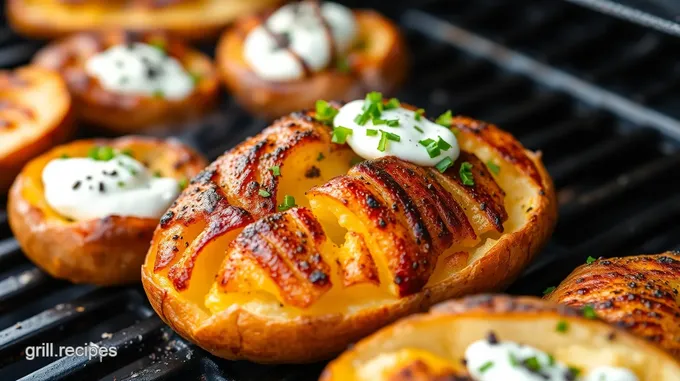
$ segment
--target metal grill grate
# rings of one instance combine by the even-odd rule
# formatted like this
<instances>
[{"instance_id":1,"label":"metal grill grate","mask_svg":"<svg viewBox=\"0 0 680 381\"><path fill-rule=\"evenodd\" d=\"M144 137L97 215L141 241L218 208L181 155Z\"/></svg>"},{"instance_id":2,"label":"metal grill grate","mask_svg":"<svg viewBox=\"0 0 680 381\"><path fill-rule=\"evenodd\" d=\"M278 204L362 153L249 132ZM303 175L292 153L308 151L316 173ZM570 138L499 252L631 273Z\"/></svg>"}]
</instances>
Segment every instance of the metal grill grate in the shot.
<instances>
[{"instance_id":1,"label":"metal grill grate","mask_svg":"<svg viewBox=\"0 0 680 381\"><path fill-rule=\"evenodd\" d=\"M415 8L404 1L393 2L385 12L401 22L413 53L414 65L411 83L398 98L425 108L433 115L448 109L496 123L518 136L527 147L544 151L544 160L558 187L561 218L553 238L540 257L512 287L510 292L536 294L556 283L589 255L605 256L680 249L680 226L674 223L680 215L680 198L674 190L680 183L676 168L680 165L680 125L674 118L679 117L680 67L676 67L678 42L667 36L600 15L568 3L543 0L500 1L422 0ZM272 381L316 379L323 364L299 366L264 366L218 359L176 337L152 312L140 287L99 289L91 286L77 286L51 279L25 259L8 229L6 212L0 209L0 380L88 379L143 380L257 380ZM211 159L266 125L249 117L230 99L226 99L219 110L179 137L207 154ZM118 348L118 357L92 360L76 357L26 361L23 351L26 346L46 342L67 346L97 342ZM12 67L27 62L41 43L22 40L3 25L0 29L0 67ZM371 6L357 0L350 5ZM384 8L384 3L375 1L376 8Z\"/></svg>"}]
</instances>

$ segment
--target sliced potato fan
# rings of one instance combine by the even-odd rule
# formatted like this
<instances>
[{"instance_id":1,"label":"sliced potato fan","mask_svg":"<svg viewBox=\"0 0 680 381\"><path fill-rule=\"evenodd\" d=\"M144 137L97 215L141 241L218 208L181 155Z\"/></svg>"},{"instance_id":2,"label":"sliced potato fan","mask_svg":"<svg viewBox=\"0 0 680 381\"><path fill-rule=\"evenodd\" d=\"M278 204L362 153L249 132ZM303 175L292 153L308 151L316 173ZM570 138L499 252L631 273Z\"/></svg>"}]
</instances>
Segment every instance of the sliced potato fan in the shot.
<instances>
[{"instance_id":1,"label":"sliced potato fan","mask_svg":"<svg viewBox=\"0 0 680 381\"><path fill-rule=\"evenodd\" d=\"M499 290L513 280L548 238L556 219L555 192L538 156L524 149L513 137L491 125L461 117L453 119L451 127L457 131L462 153L457 162L443 173L390 157L356 163L357 158L348 146L331 143L331 128L315 120L314 111L290 114L223 155L197 176L162 219L143 268L143 283L150 300L159 315L180 334L220 357L268 362L300 362L326 358L341 350L349 343L402 316L448 298L481 291ZM460 179L460 165L465 162L472 166L473 186Z\"/></svg>"},{"instance_id":2,"label":"sliced potato fan","mask_svg":"<svg viewBox=\"0 0 680 381\"><path fill-rule=\"evenodd\" d=\"M680 379L680 364L669 355L645 341L595 318L589 314L530 297L518 297L481 295L443 303L433 308L429 313L412 316L385 328L361 341L328 365L321 377L321 381L388 381L411 380L425 381L458 380L472 380L468 366L472 360L466 350L470 345L480 340L488 340L492 345L505 342L513 342L545 352L549 356L550 362L563 364L570 376L565 375L563 379L609 380L614 378L587 378L595 368L610 367L623 368L635 375L641 381L675 381ZM536 376L544 373L533 357L534 362L517 360L513 366L530 368ZM506 358L483 364L481 372L488 372Z\"/></svg>"},{"instance_id":3,"label":"sliced potato fan","mask_svg":"<svg viewBox=\"0 0 680 381\"><path fill-rule=\"evenodd\" d=\"M675 252L667 252L662 254L600 259L578 267L554 290L546 296L548 300L576 307L592 305L602 319L627 329L637 335L657 344L680 360L680 255Z\"/></svg>"},{"instance_id":4,"label":"sliced potato fan","mask_svg":"<svg viewBox=\"0 0 680 381\"><path fill-rule=\"evenodd\" d=\"M25 35L43 38L54 38L77 32L122 29L142 31L165 31L186 39L204 39L215 35L222 28L237 17L276 4L277 0L96 0L10 0L6 2L8 17L13 27Z\"/></svg>"},{"instance_id":5,"label":"sliced potato fan","mask_svg":"<svg viewBox=\"0 0 680 381\"><path fill-rule=\"evenodd\" d=\"M0 195L6 193L15 177L27 161L66 139L74 130L73 116L71 98L65 84L57 73L33 67L27 67L11 71L0 71Z\"/></svg>"}]
</instances>

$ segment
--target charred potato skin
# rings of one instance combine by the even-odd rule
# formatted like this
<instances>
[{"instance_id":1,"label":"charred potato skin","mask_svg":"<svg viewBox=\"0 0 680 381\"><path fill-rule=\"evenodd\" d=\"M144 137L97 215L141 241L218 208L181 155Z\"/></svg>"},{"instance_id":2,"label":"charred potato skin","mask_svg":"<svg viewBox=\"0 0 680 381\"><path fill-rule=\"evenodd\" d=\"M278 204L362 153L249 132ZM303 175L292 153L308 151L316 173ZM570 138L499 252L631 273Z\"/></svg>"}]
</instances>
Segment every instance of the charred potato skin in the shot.
<instances>
[{"instance_id":1,"label":"charred potato skin","mask_svg":"<svg viewBox=\"0 0 680 381\"><path fill-rule=\"evenodd\" d=\"M143 34L115 31L97 33L82 33L56 41L42 49L34 57L32 64L59 72L66 82L71 93L78 117L87 123L117 134L129 134L138 133L146 129L163 125L172 125L201 116L209 111L214 107L219 89L217 74L212 63L208 57L177 40L160 33L147 33ZM111 46L130 42L162 43L169 55L177 59L188 72L200 78L192 92L185 99L173 100L160 97L112 92L103 88L96 79L87 74L84 66L87 59Z\"/></svg>"},{"instance_id":2,"label":"charred potato skin","mask_svg":"<svg viewBox=\"0 0 680 381\"><path fill-rule=\"evenodd\" d=\"M215 314L210 314L194 304L186 301L163 277L155 274L151 265L155 255L150 251L142 271L143 285L153 308L166 323L182 336L217 356L229 359L244 359L264 363L311 362L329 358L343 350L348 343L354 342L385 325L411 313L425 310L434 304L450 298L476 293L502 290L514 280L552 234L557 215L556 199L552 181L540 160L540 156L524 149L512 138L512 147L506 147L509 135L492 125L461 117L454 121L460 134L469 140L481 140L493 152L506 152L504 166L520 161L528 168L540 196L529 216L529 221L519 230L502 235L487 253L441 282L426 286L420 291L379 307L363 309L351 314L333 313L317 315L303 315L288 319L272 319L255 314L240 306L233 306ZM505 138L502 145L490 138L485 140L480 137L482 130L485 136L499 136ZM309 117L298 114L290 117L306 119L307 123L313 123Z\"/></svg>"},{"instance_id":3,"label":"charred potato skin","mask_svg":"<svg viewBox=\"0 0 680 381\"><path fill-rule=\"evenodd\" d=\"M45 132L27 141L23 145L0 157L0 195L7 193L16 176L30 159L46 151L54 145L64 142L74 133L76 125L74 111L70 96L62 79L55 73L39 68L31 67L18 69L13 72L8 71L0 72L0 82L5 90L0 91L24 92L25 96L30 97L30 91L25 88L38 82L42 85L51 84L56 88L52 107L57 108L56 104L64 104L63 110L55 120L47 121L51 124L45 128ZM40 108L31 108L32 113L40 113ZM29 102L25 102L22 106L28 107L32 106L29 98ZM26 76L31 83L25 84ZM17 96L21 98L22 94Z\"/></svg>"},{"instance_id":4,"label":"charred potato skin","mask_svg":"<svg viewBox=\"0 0 680 381\"><path fill-rule=\"evenodd\" d=\"M351 99L360 97L369 89L390 94L397 90L406 78L409 66L406 44L400 32L392 22L376 12L365 10L357 10L353 12L360 26L363 23L375 28L380 28L381 32L390 36L391 41L387 53L379 57L373 57L359 51L350 52L347 58L351 71L343 72L335 68L333 63L329 68L298 80L277 82L262 79L251 69L242 54L244 41L250 31L261 23L262 16L251 16L239 21L222 35L216 51L218 71L226 87L247 110L270 120L297 110L312 107L317 99ZM361 39L371 40L370 29L359 32Z\"/></svg>"},{"instance_id":5,"label":"charred potato skin","mask_svg":"<svg viewBox=\"0 0 680 381\"><path fill-rule=\"evenodd\" d=\"M574 270L555 290L546 296L547 300L575 307L593 306L600 318L625 329L663 348L675 357L680 359L680 277L680 255L676 252L667 252L662 254L600 259L590 264L583 265Z\"/></svg>"},{"instance_id":6,"label":"charred potato skin","mask_svg":"<svg viewBox=\"0 0 680 381\"><path fill-rule=\"evenodd\" d=\"M114 140L82 140L57 147L28 163L16 179L9 193L8 210L10 227L27 257L53 277L77 283L89 283L101 285L125 284L139 281L139 270L158 220L125 216L111 216L94 220L70 222L51 210L43 198L34 201L36 191L42 193L41 176L42 170L47 162L64 154L77 152L82 153L94 145L108 145L120 149L130 148L136 154L149 150L156 152L165 151L174 162L150 164L160 168L165 168L174 175L194 176L207 162L191 149L178 143L140 137L127 137Z\"/></svg>"},{"instance_id":7,"label":"charred potato skin","mask_svg":"<svg viewBox=\"0 0 680 381\"><path fill-rule=\"evenodd\" d=\"M429 312L412 315L382 329L363 339L330 363L323 372L319 381L334 381L347 380L344 373L339 372L349 367L365 351L373 352L395 337L402 335L418 335L418 327L428 324L444 325L449 321L462 317L489 321L493 322L497 319L513 319L517 321L537 320L551 318L566 322L567 326L582 325L594 334L604 336L606 341L618 341L630 346L635 345L637 349L664 360L670 369L680 369L680 363L672 359L669 355L620 328L608 325L604 321L585 316L583 310L553 303L533 297L485 294L480 294L459 299L446 301L432 307ZM439 377L422 379L437 381Z\"/></svg>"},{"instance_id":8,"label":"charred potato skin","mask_svg":"<svg viewBox=\"0 0 680 381\"><path fill-rule=\"evenodd\" d=\"M226 5L222 16L206 23L203 6L199 3L197 6L178 4L177 9L172 11L174 15L169 14L163 7L153 6L140 7L132 9L111 10L104 6L99 6L98 12L103 14L107 13L115 17L102 17L108 21L102 23L102 18L93 18L88 14L78 14L72 10L72 6L58 4L39 12L35 11L36 6L31 6L27 3L31 0L9 0L5 3L9 21L14 29L25 35L38 38L60 38L75 33L114 29L123 29L139 31L154 31L161 30L175 37L187 40L203 40L217 37L222 28L242 14L254 11L277 4L279 0L230 1L229 10ZM207 0L217 7L225 0ZM140 20L135 23L129 23L131 19ZM135 14L134 18L129 15L131 11ZM57 3L61 0L53 0Z\"/></svg>"}]
</instances>

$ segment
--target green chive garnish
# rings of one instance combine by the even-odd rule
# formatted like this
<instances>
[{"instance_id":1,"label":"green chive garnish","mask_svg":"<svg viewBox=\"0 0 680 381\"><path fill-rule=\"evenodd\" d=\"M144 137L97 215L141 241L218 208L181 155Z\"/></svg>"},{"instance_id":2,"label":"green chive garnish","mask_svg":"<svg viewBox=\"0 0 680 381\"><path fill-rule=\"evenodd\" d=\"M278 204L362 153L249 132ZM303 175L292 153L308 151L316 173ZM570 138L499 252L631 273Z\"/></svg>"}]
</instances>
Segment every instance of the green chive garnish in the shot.
<instances>
[{"instance_id":1,"label":"green chive garnish","mask_svg":"<svg viewBox=\"0 0 680 381\"><path fill-rule=\"evenodd\" d=\"M156 39L154 40L149 42L148 44L157 49L161 52L161 53L166 54L166 44L164 40L160 39Z\"/></svg>"},{"instance_id":2,"label":"green chive garnish","mask_svg":"<svg viewBox=\"0 0 680 381\"><path fill-rule=\"evenodd\" d=\"M440 173L444 173L448 168L452 166L454 162L450 157L446 156L440 161L435 165L435 167Z\"/></svg>"},{"instance_id":3,"label":"green chive garnish","mask_svg":"<svg viewBox=\"0 0 680 381\"><path fill-rule=\"evenodd\" d=\"M597 259L591 256L588 256L587 261L586 259L586 264L591 264L597 260Z\"/></svg>"},{"instance_id":4,"label":"green chive garnish","mask_svg":"<svg viewBox=\"0 0 680 381\"><path fill-rule=\"evenodd\" d=\"M262 188L260 188L258 192L259 195L263 197L270 197L271 195L271 193L266 190Z\"/></svg>"},{"instance_id":5,"label":"green chive garnish","mask_svg":"<svg viewBox=\"0 0 680 381\"><path fill-rule=\"evenodd\" d=\"M594 308L590 305L587 305L582 308L582 310L583 316L588 319L595 319L597 318L597 314Z\"/></svg>"},{"instance_id":6,"label":"green chive garnish","mask_svg":"<svg viewBox=\"0 0 680 381\"><path fill-rule=\"evenodd\" d=\"M530 370L535 371L541 370L541 366L538 360L535 356L533 356L523 360L524 365Z\"/></svg>"},{"instance_id":7,"label":"green chive garnish","mask_svg":"<svg viewBox=\"0 0 680 381\"><path fill-rule=\"evenodd\" d=\"M425 110L421 108L415 111L414 119L417 121L420 121L422 118L425 112Z\"/></svg>"},{"instance_id":8,"label":"green chive garnish","mask_svg":"<svg viewBox=\"0 0 680 381\"><path fill-rule=\"evenodd\" d=\"M317 100L315 106L315 114L314 116L317 121L330 125L332 124L333 120L339 111L324 100Z\"/></svg>"},{"instance_id":9,"label":"green chive garnish","mask_svg":"<svg viewBox=\"0 0 680 381\"><path fill-rule=\"evenodd\" d=\"M391 109L399 108L401 106L400 101L396 98L392 98L384 105L384 109L388 110Z\"/></svg>"},{"instance_id":10,"label":"green chive garnish","mask_svg":"<svg viewBox=\"0 0 680 381\"><path fill-rule=\"evenodd\" d=\"M280 166L273 166L268 169L272 172L272 173L274 177L281 176L280 170Z\"/></svg>"},{"instance_id":11,"label":"green chive garnish","mask_svg":"<svg viewBox=\"0 0 680 381\"><path fill-rule=\"evenodd\" d=\"M387 142L387 135L381 129L381 134L379 142L378 147L377 146L378 151L383 152L386 150Z\"/></svg>"},{"instance_id":12,"label":"green chive garnish","mask_svg":"<svg viewBox=\"0 0 680 381\"><path fill-rule=\"evenodd\" d=\"M423 145L426 149L430 158L434 158L440 155L441 154L441 150L438 146L437 142L432 139L431 140L430 138L419 141L419 144Z\"/></svg>"},{"instance_id":13,"label":"green chive garnish","mask_svg":"<svg viewBox=\"0 0 680 381\"><path fill-rule=\"evenodd\" d=\"M280 211L284 211L296 206L294 197L289 195L285 195L284 198L283 203L278 206L278 210Z\"/></svg>"},{"instance_id":14,"label":"green chive garnish","mask_svg":"<svg viewBox=\"0 0 680 381\"><path fill-rule=\"evenodd\" d=\"M88 152L88 157L98 161L106 161L110 160L115 157L115 152L113 148L109 146L96 146L91 148Z\"/></svg>"},{"instance_id":15,"label":"green chive garnish","mask_svg":"<svg viewBox=\"0 0 680 381\"><path fill-rule=\"evenodd\" d=\"M157 178L163 177L162 176L162 175L160 171L156 170L155 172L154 170L153 176Z\"/></svg>"},{"instance_id":16,"label":"green chive garnish","mask_svg":"<svg viewBox=\"0 0 680 381\"><path fill-rule=\"evenodd\" d=\"M202 76L200 73L192 72L190 74L192 80L194 84L195 85L196 85L201 81L202 77Z\"/></svg>"},{"instance_id":17,"label":"green chive garnish","mask_svg":"<svg viewBox=\"0 0 680 381\"><path fill-rule=\"evenodd\" d=\"M555 286L552 286L547 288L543 291L543 295L547 295L553 292L556 288Z\"/></svg>"},{"instance_id":18,"label":"green chive garnish","mask_svg":"<svg viewBox=\"0 0 680 381\"><path fill-rule=\"evenodd\" d=\"M164 92L161 90L155 90L152 94L153 97L156 98L164 98Z\"/></svg>"},{"instance_id":19,"label":"green chive garnish","mask_svg":"<svg viewBox=\"0 0 680 381\"><path fill-rule=\"evenodd\" d=\"M67 154L63 154L59 157L62 159L68 159L70 156Z\"/></svg>"},{"instance_id":20,"label":"green chive garnish","mask_svg":"<svg viewBox=\"0 0 680 381\"><path fill-rule=\"evenodd\" d=\"M485 363L479 368L479 372L482 373L486 372L489 369L493 366L493 362L489 361Z\"/></svg>"},{"instance_id":21,"label":"green chive garnish","mask_svg":"<svg viewBox=\"0 0 680 381\"><path fill-rule=\"evenodd\" d=\"M493 161L489 160L486 164L489 169L493 174L498 175L500 171L500 166L496 165Z\"/></svg>"},{"instance_id":22,"label":"green chive garnish","mask_svg":"<svg viewBox=\"0 0 680 381\"><path fill-rule=\"evenodd\" d=\"M437 144L437 145L441 150L445 151L451 148L452 147L449 143L445 141L440 137L438 137Z\"/></svg>"},{"instance_id":23,"label":"green chive garnish","mask_svg":"<svg viewBox=\"0 0 680 381\"><path fill-rule=\"evenodd\" d=\"M377 136L378 134L378 130L372 129L366 129L366 136Z\"/></svg>"},{"instance_id":24,"label":"green chive garnish","mask_svg":"<svg viewBox=\"0 0 680 381\"><path fill-rule=\"evenodd\" d=\"M471 170L473 165L468 162L463 162L460 167L459 173L461 181L462 181L463 185L469 186L473 186L474 182L473 175Z\"/></svg>"},{"instance_id":25,"label":"green chive garnish","mask_svg":"<svg viewBox=\"0 0 680 381\"><path fill-rule=\"evenodd\" d=\"M414 129L421 133L424 133L424 130L423 130L419 127L418 126L414 126Z\"/></svg>"},{"instance_id":26,"label":"green chive garnish","mask_svg":"<svg viewBox=\"0 0 680 381\"><path fill-rule=\"evenodd\" d=\"M334 128L331 141L334 143L339 144L345 144L347 137L347 136L352 135L353 131L352 129L340 126Z\"/></svg>"},{"instance_id":27,"label":"green chive garnish","mask_svg":"<svg viewBox=\"0 0 680 381\"><path fill-rule=\"evenodd\" d=\"M180 186L180 190L184 190L188 185L189 182L187 178L185 177L183 178L181 178L178 182L179 188Z\"/></svg>"},{"instance_id":28,"label":"green chive garnish","mask_svg":"<svg viewBox=\"0 0 680 381\"><path fill-rule=\"evenodd\" d=\"M556 331L562 333L563 333L567 332L569 327L567 322L563 320L561 320L557 323L556 327Z\"/></svg>"},{"instance_id":29,"label":"green chive garnish","mask_svg":"<svg viewBox=\"0 0 680 381\"><path fill-rule=\"evenodd\" d=\"M435 121L435 123L446 127L450 127L452 125L452 121L453 119L451 110L447 110L447 111L439 116Z\"/></svg>"},{"instance_id":30,"label":"green chive garnish","mask_svg":"<svg viewBox=\"0 0 680 381\"><path fill-rule=\"evenodd\" d=\"M325 157L322 152L320 152L317 157L317 161L321 161L325 159Z\"/></svg>"}]
</instances>

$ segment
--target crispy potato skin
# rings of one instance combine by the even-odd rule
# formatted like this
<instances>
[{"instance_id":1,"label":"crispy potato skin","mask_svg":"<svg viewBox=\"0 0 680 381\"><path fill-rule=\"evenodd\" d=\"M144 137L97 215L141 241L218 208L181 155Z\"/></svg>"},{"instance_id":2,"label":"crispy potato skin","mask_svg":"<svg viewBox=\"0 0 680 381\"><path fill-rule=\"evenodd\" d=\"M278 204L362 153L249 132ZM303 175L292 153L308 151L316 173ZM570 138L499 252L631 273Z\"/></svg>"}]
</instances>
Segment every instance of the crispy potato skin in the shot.
<instances>
[{"instance_id":1,"label":"crispy potato skin","mask_svg":"<svg viewBox=\"0 0 680 381\"><path fill-rule=\"evenodd\" d=\"M30 159L46 151L54 145L61 143L71 136L75 129L73 106L66 85L57 73L36 67L26 67L11 71L0 71L0 102L2 106L0 110L0 194L5 194L21 169Z\"/></svg>"},{"instance_id":2,"label":"crispy potato skin","mask_svg":"<svg viewBox=\"0 0 680 381\"><path fill-rule=\"evenodd\" d=\"M361 97L368 89L390 94L397 90L405 79L408 69L408 54L405 43L398 28L388 19L374 11L358 10L354 12L359 28L359 39L369 47L363 50L354 49L346 55L351 69L348 73L338 70L333 66L302 79L284 82L273 82L260 78L250 67L243 55L243 47L245 39L250 31L261 23L261 17L251 16L244 18L222 35L216 51L218 69L222 79L230 93L249 111L269 119L273 119L297 110L312 107L317 99L351 99Z\"/></svg>"},{"instance_id":3,"label":"crispy potato skin","mask_svg":"<svg viewBox=\"0 0 680 381\"><path fill-rule=\"evenodd\" d=\"M63 76L72 95L77 114L83 121L113 133L124 134L139 133L146 129L160 125L171 125L203 115L214 107L219 88L217 74L210 59L203 54L190 48L181 42L158 33L141 34L112 31L100 33L84 33L71 36L51 43L37 53L32 61L34 65L57 71ZM90 77L85 70L86 61L92 56L112 46L136 41L150 43L163 43L168 54L179 61L187 72L197 75L200 79L192 93L183 99L171 100L165 98L141 95L116 93L103 88L96 78Z\"/></svg>"},{"instance_id":4,"label":"crispy potato skin","mask_svg":"<svg viewBox=\"0 0 680 381\"><path fill-rule=\"evenodd\" d=\"M435 303L451 298L473 293L501 290L514 280L547 240L555 224L557 210L553 185L537 154L524 150L513 138L508 161L500 154L507 147L478 139L476 132L460 128L461 147L472 154L486 150L502 163L509 176L520 176L532 189L532 209L526 212L526 222L509 233L489 232L495 241L473 260L467 251L458 250L447 257L457 265L441 280L424 284L432 267L414 266L409 255L422 259L432 259L433 252L424 250L425 246L444 248L444 243L475 236L466 219L452 210L444 211L450 200L433 201L438 197L423 194L426 184L439 181L437 176L429 176L425 182L418 177L405 183L410 188L406 191L393 185L377 187L378 181L368 179L368 173L385 180L388 174L402 180L414 169L386 158L354 166L347 174L322 183L307 193L311 197L314 192L334 195L345 206L366 214L361 218L374 237L391 235L403 241L402 248L412 250L403 256L395 247L387 247L384 252L396 251L385 259L393 260L391 273L395 296L384 303L354 310L352 313L324 312L304 313L310 301L288 290L291 283L272 282L287 301L280 306L295 306L301 313L291 316L267 316L239 304L225 305L222 310L212 312L203 305L206 290L199 295L176 289L167 275L175 267L182 266L181 253L157 266L165 239L181 221L199 221L208 217L186 210L180 219L181 209L189 209L193 199L201 193L189 187L171 210L174 217L168 224L157 229L142 272L143 285L151 304L162 319L181 335L217 356L232 359L246 359L263 363L308 362L326 358L344 349L346 345L405 315L426 309ZM267 266L279 265L276 277L258 267L244 267L268 274L267 278L299 282L306 267L295 268L292 261L273 251L242 250L243 244L273 243L275 239L283 239L287 234L278 235L272 227L276 220L260 220L276 211L271 201L251 197L265 182L272 199L279 198L277 190L284 182L281 177L273 177L266 168L281 164L291 151L301 151L310 141L346 149L329 143L329 129L312 119L313 113L295 113L277 121L259 135L228 152L207 168L209 175L198 177L222 189L221 193L231 205L245 211L256 222L238 236L254 238L225 246L226 252L219 255L235 258L265 254ZM209 273L208 278L221 271L214 285L222 286L223 274L236 268L227 261ZM375 284L375 274L369 265L360 277L363 285ZM312 288L309 283L303 283L312 291L305 297L323 299L318 293L327 289L325 283ZM523 169L513 170L513 162L523 160L538 176L528 176ZM282 225L289 226L291 214L299 212L292 209L276 215ZM235 285L247 290L254 278L241 271L244 281ZM506 134L494 126L484 124L491 136ZM339 274L328 293L342 286L344 276ZM308 255L311 243L308 238L299 255ZM415 226L427 227L430 240ZM357 261L365 251L360 247L355 251ZM437 185L431 192L448 193ZM309 234L311 224L302 224L309 227L297 229ZM444 228L448 229L454 236L440 235ZM466 125L479 122L466 119L459 122ZM427 210L430 201L437 212ZM318 263L318 269L325 271L324 263ZM262 153L281 152L277 155L267 156ZM288 242L298 242L296 238L288 236ZM405 275L399 282L394 275ZM280 149L267 147L270 142ZM484 182L485 189L492 185ZM320 259L327 261L324 253Z\"/></svg>"},{"instance_id":5,"label":"crispy potato skin","mask_svg":"<svg viewBox=\"0 0 680 381\"><path fill-rule=\"evenodd\" d=\"M619 362L611 365L629 367L639 374L641 381L676 380L680 370L680 363L658 348L619 328L611 326L600 320L584 318L579 310L531 297L513 297L502 295L477 295L447 302L434 306L429 313L412 315L384 328L359 342L328 365L321 376L320 381L348 381L360 379L358 373L362 367L376 357L404 350L415 350L425 352L449 363L451 368L443 375L428 367L427 358L419 359L417 355L396 363L384 373L393 377L371 377L376 381L466 379L467 372L459 367L466 348L471 342L484 338L486 334L492 331L498 335L499 340L509 340L536 347L554 355L556 360L572 365L589 367L606 364L589 362L590 350L612 354L596 361ZM569 329L565 332L557 332L554 328L558 322L565 322ZM548 328L540 335L535 335L536 331ZM437 378L455 375L462 378ZM559 350L569 347L568 351Z\"/></svg>"},{"instance_id":6,"label":"crispy potato skin","mask_svg":"<svg viewBox=\"0 0 680 381\"><path fill-rule=\"evenodd\" d=\"M150 167L177 178L194 176L206 164L205 160L192 150L178 143L143 137L127 137L114 140L81 140L57 147L28 163L19 175L11 188L8 201L8 211L10 227L27 257L42 269L54 277L78 283L91 283L101 285L113 285L139 281L139 269L158 221L154 219L122 216L114 216L93 220L72 222L62 217L50 208L44 198L41 178L42 170L48 162L65 154L73 157L86 156L89 148L95 145L109 145L118 149L130 149L138 160L148 162Z\"/></svg>"},{"instance_id":7,"label":"crispy potato skin","mask_svg":"<svg viewBox=\"0 0 680 381\"><path fill-rule=\"evenodd\" d=\"M601 319L624 328L637 335L644 338L666 350L680 360L680 254L672 252L667 252L662 254L600 259L590 264L583 265L574 270L553 292L546 296L548 300L576 307L592 305Z\"/></svg>"},{"instance_id":8,"label":"crispy potato skin","mask_svg":"<svg viewBox=\"0 0 680 381\"><path fill-rule=\"evenodd\" d=\"M220 0L166 1L167 5L160 5L156 2L147 0L129 1L83 1L79 5L68 4L63 0L7 0L6 7L8 18L13 28L23 34L39 38L56 38L79 32L87 32L120 29L142 31L165 31L173 36L188 40L210 39L216 37L223 27L233 21L236 17L274 5L281 0L254 0L246 1Z\"/></svg>"}]
</instances>

